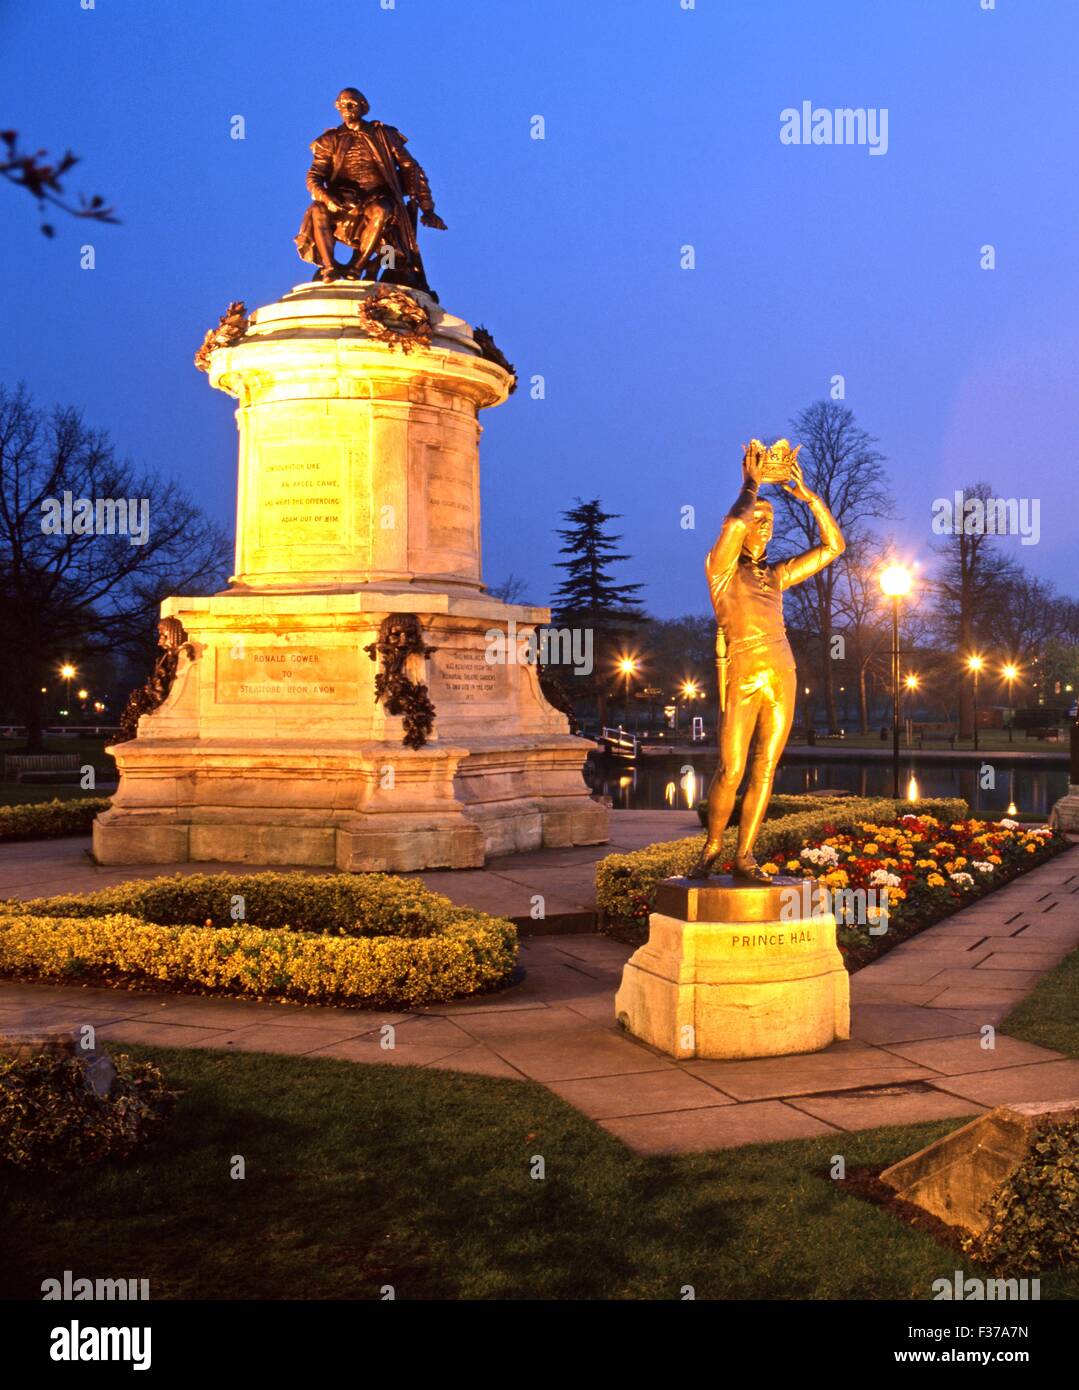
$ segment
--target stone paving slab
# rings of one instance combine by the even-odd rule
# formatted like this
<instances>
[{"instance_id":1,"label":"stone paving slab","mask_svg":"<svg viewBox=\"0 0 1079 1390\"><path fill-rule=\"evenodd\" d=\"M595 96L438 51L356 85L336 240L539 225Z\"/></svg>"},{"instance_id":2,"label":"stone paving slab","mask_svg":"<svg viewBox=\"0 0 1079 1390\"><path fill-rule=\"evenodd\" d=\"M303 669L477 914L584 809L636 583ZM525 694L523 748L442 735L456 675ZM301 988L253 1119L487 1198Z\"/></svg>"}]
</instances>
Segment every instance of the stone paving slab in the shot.
<instances>
[{"instance_id":1,"label":"stone paving slab","mask_svg":"<svg viewBox=\"0 0 1079 1390\"><path fill-rule=\"evenodd\" d=\"M984 1107L967 1100L931 1088L923 1089L897 1087L873 1092L834 1096L818 1096L794 1098L788 1102L791 1106L841 1129L850 1131L894 1125L906 1125L952 1118L964 1118L984 1112Z\"/></svg>"},{"instance_id":2,"label":"stone paving slab","mask_svg":"<svg viewBox=\"0 0 1079 1390\"><path fill-rule=\"evenodd\" d=\"M838 1042L818 1053L760 1059L730 1061L714 1060L690 1060L681 1064L684 1070L739 1102L796 1096L815 1092L863 1088L867 1086L913 1080L932 1075L925 1068L877 1048L854 1041Z\"/></svg>"},{"instance_id":3,"label":"stone paving slab","mask_svg":"<svg viewBox=\"0 0 1079 1390\"><path fill-rule=\"evenodd\" d=\"M719 1108L715 1107L603 1120L601 1126L639 1154L656 1154L701 1151L789 1139L811 1138L840 1132L833 1126L780 1101L768 1100Z\"/></svg>"},{"instance_id":4,"label":"stone paving slab","mask_svg":"<svg viewBox=\"0 0 1079 1390\"><path fill-rule=\"evenodd\" d=\"M1079 846L976 906L923 932L853 976L853 1038L811 1055L743 1061L675 1061L621 1032L614 1025L613 1000L630 947L593 934L530 937L520 943L524 979L502 993L402 1012L321 1007L0 980L0 1027L67 1027L93 1022L104 1040L336 1058L376 1065L413 1066L541 1082L639 1153L689 1152L952 1117L959 1119L999 1103L1079 1097L1079 1062L997 1033L993 1051L981 1048L983 1026L998 1023L1039 977L1079 941L1079 872ZM501 887L480 870L490 892L518 892L555 874L560 861L578 884L588 851L545 851L541 876L528 880L527 856L517 856ZM0 892L10 891L7 868L30 865L54 893L59 885L52 844L0 847ZM674 830L670 813L641 813L642 822L612 820L622 837L643 843L696 829L696 821ZM84 888L101 884L100 871L86 863ZM385 1025L394 1027L393 1048L383 1047ZM4 849L33 850L7 859Z\"/></svg>"},{"instance_id":5,"label":"stone paving slab","mask_svg":"<svg viewBox=\"0 0 1079 1390\"><path fill-rule=\"evenodd\" d=\"M1062 1059L943 1078L934 1083L938 1088L977 1102L988 1107L1009 1103L1020 1103L1031 1100L1054 1101L1074 1098L1079 1105L1079 1059Z\"/></svg>"},{"instance_id":6,"label":"stone paving slab","mask_svg":"<svg viewBox=\"0 0 1079 1390\"><path fill-rule=\"evenodd\" d=\"M992 1048L983 1046L983 1039L980 1035L887 1045L888 1051L937 1073L945 1075L960 1075L1007 1068L1032 1063L1058 1060L1058 1055L1050 1050L1003 1034L994 1034Z\"/></svg>"}]
</instances>

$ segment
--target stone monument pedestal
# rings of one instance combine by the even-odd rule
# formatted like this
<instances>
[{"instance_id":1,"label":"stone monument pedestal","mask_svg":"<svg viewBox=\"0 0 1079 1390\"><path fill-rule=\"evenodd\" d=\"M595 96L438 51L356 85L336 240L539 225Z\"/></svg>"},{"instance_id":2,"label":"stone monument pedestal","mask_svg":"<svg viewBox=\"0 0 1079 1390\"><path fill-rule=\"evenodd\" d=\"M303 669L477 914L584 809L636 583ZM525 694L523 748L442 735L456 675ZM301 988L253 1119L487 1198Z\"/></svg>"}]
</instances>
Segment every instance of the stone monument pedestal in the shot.
<instances>
[{"instance_id":1,"label":"stone monument pedestal","mask_svg":"<svg viewBox=\"0 0 1079 1390\"><path fill-rule=\"evenodd\" d=\"M701 880L672 878L659 885L648 940L627 962L615 1002L616 1018L629 1032L667 1054L679 1058L749 1058L812 1052L849 1037L849 977L836 943L836 924L823 889L810 880L776 879L771 886L744 885L724 876Z\"/></svg>"},{"instance_id":2,"label":"stone monument pedestal","mask_svg":"<svg viewBox=\"0 0 1079 1390\"><path fill-rule=\"evenodd\" d=\"M139 720L136 738L112 746L122 780L110 806L94 823L94 854L102 864L170 863L192 860L384 870L479 866L491 854L607 841L609 812L592 797L581 771L592 744L569 734L566 717L545 701L526 644L549 610L503 603L488 596L480 574L479 409L505 401L514 380L476 341L469 326L419 290L395 291L397 305L427 315L427 338L394 337L394 298L376 283L307 283L253 314L239 339L209 354L209 382L237 398L240 453L235 576L222 594L165 599L161 615L178 620L184 640L166 699ZM421 746L406 746L404 718L376 696L376 675L386 675L385 654L375 650L388 622L410 624L419 643L402 668L414 687L426 687L435 715Z\"/></svg>"}]
</instances>

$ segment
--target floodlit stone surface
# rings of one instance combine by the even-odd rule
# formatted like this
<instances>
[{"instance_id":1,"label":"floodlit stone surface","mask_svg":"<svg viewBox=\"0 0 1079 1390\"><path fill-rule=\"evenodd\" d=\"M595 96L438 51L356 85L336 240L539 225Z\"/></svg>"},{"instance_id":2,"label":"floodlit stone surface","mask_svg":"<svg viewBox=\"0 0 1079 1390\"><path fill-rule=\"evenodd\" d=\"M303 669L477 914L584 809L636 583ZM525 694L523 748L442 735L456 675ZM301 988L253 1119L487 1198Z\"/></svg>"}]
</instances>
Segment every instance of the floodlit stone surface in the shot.
<instances>
[{"instance_id":1,"label":"floodlit stone surface","mask_svg":"<svg viewBox=\"0 0 1079 1390\"><path fill-rule=\"evenodd\" d=\"M744 920L694 921L660 912L651 914L649 940L627 962L615 1003L616 1018L627 1031L666 1054L679 1058L751 1058L814 1052L850 1035L849 978L836 944L834 915L797 907L781 915L780 888L694 888L686 882L681 898L663 884L657 902L696 918L702 910L737 912Z\"/></svg>"},{"instance_id":2,"label":"floodlit stone surface","mask_svg":"<svg viewBox=\"0 0 1079 1390\"><path fill-rule=\"evenodd\" d=\"M161 614L179 619L189 640L167 701L140 721L137 739L113 747L122 779L111 808L94 823L94 855L107 865L208 861L363 870L479 867L489 855L607 841L608 811L592 798L581 774L590 744L569 735L566 718L546 703L524 645L549 610L501 603L487 596L481 579L478 410L504 402L512 382L505 369L481 356L468 325L416 291L432 318L432 342L407 352L368 337L358 308L375 286L306 284L256 313L243 340L211 354L209 381L236 398L240 445L236 570L227 591L210 597L169 597ZM365 651L392 613L417 614L430 655L408 657L408 678L427 685L436 710L433 734L419 750L402 745L403 721L374 700L376 664Z\"/></svg>"},{"instance_id":3,"label":"floodlit stone surface","mask_svg":"<svg viewBox=\"0 0 1079 1390\"><path fill-rule=\"evenodd\" d=\"M881 1179L903 1199L917 1205L947 1223L977 1234L987 1226L985 1207L990 1198L1023 1161L1040 1126L1070 1119L1079 1114L1079 1095L1065 1100L1002 1105L882 1172Z\"/></svg>"}]
</instances>

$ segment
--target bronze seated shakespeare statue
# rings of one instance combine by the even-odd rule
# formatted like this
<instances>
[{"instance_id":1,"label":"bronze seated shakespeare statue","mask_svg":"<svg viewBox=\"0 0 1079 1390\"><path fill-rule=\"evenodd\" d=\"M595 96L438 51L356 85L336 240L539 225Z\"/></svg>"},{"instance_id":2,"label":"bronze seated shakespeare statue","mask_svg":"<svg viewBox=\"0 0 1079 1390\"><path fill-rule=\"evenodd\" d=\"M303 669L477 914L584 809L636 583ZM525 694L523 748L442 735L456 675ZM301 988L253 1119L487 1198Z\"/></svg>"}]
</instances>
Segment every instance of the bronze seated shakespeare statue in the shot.
<instances>
[{"instance_id":1,"label":"bronze seated shakespeare statue","mask_svg":"<svg viewBox=\"0 0 1079 1390\"><path fill-rule=\"evenodd\" d=\"M690 877L706 877L713 871L755 736L755 749L741 810L732 876L746 883L768 884L772 879L756 862L752 849L772 791L776 769L790 730L796 702L797 674L783 619L783 591L819 572L840 555L846 546L836 522L822 499L805 485L795 449L784 439L769 448L756 439L744 448L742 488L705 563L717 624L717 663L720 717L718 766L709 788L707 840ZM787 494L809 505L820 531L822 544L797 556L769 565L765 552L773 531L773 507L757 493L762 482L781 482Z\"/></svg>"},{"instance_id":2,"label":"bronze seated shakespeare statue","mask_svg":"<svg viewBox=\"0 0 1079 1390\"><path fill-rule=\"evenodd\" d=\"M384 282L423 289L430 293L417 240L417 212L424 226L445 230L445 223L436 214L427 175L406 149L406 137L390 125L365 119L370 104L356 88L344 88L335 103L343 123L324 132L311 146L314 156L306 182L312 200L295 241L301 258L316 263L315 280L380 278ZM335 241L352 248L353 255L345 266L337 263L334 253Z\"/></svg>"}]
</instances>

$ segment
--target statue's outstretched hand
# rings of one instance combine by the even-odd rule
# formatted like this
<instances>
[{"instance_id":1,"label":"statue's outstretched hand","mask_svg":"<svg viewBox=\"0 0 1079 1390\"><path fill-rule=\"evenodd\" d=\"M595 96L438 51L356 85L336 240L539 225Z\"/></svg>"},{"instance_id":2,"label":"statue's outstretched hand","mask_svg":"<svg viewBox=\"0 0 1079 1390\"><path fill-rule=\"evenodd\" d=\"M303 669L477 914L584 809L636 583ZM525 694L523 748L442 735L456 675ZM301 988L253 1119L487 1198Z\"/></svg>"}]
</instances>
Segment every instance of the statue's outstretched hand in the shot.
<instances>
[{"instance_id":1,"label":"statue's outstretched hand","mask_svg":"<svg viewBox=\"0 0 1079 1390\"><path fill-rule=\"evenodd\" d=\"M750 483L759 486L762 480L766 459L766 451L758 446L755 441L743 447L743 484Z\"/></svg>"},{"instance_id":2,"label":"statue's outstretched hand","mask_svg":"<svg viewBox=\"0 0 1079 1390\"><path fill-rule=\"evenodd\" d=\"M791 477L789 482L783 484L783 490L798 500L805 502L811 501L815 495L808 487L804 480L801 466L796 460L791 467Z\"/></svg>"},{"instance_id":3,"label":"statue's outstretched hand","mask_svg":"<svg viewBox=\"0 0 1079 1390\"><path fill-rule=\"evenodd\" d=\"M420 219L423 225L429 227L442 230L448 229L445 223L433 210L427 212L423 212Z\"/></svg>"}]
</instances>

